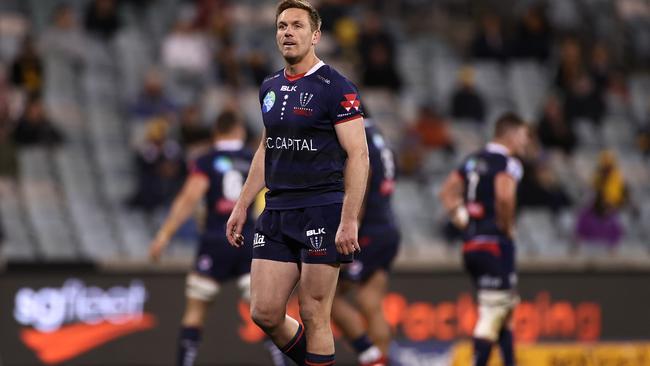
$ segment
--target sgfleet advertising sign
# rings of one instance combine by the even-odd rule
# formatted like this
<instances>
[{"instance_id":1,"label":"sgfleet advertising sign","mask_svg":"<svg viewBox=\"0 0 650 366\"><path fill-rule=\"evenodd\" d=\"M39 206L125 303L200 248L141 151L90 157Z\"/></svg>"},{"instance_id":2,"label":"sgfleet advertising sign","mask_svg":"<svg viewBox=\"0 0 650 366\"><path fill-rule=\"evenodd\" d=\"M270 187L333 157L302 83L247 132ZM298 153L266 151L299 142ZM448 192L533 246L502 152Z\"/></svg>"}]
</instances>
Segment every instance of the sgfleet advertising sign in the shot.
<instances>
[{"instance_id":1,"label":"sgfleet advertising sign","mask_svg":"<svg viewBox=\"0 0 650 366\"><path fill-rule=\"evenodd\" d=\"M7 272L0 275L0 357L4 366L51 365L168 365L174 362L179 325L184 307L184 273L103 273L91 272L65 273ZM650 273L522 273L520 280L522 301L514 312L518 365L643 365L650 333ZM383 302L384 315L394 331L395 341L391 349L392 365L461 365L471 356L469 340L477 315L477 307L467 278L462 272L397 272L391 277L390 290ZM208 316L196 365L270 365L270 356L264 345L264 335L250 319L247 305L239 299L239 292L233 284L224 285ZM355 358L337 330L337 365L355 365ZM297 317L298 305L294 299L289 306L289 312ZM622 355L633 355L635 361L626 360ZM619 360L610 364L593 360Z\"/></svg>"},{"instance_id":2,"label":"sgfleet advertising sign","mask_svg":"<svg viewBox=\"0 0 650 366\"><path fill-rule=\"evenodd\" d=\"M46 364L57 364L76 357L116 338L132 333L152 328L155 324L155 316L144 312L144 306L147 295L146 289L141 281L133 280L127 285L116 285L106 288L86 285L83 281L76 278L69 278L59 287L44 287L40 288L24 287L19 288L14 297L14 305L13 316L17 323L23 326L19 334L21 341L35 353L39 360Z\"/></svg>"}]
</instances>

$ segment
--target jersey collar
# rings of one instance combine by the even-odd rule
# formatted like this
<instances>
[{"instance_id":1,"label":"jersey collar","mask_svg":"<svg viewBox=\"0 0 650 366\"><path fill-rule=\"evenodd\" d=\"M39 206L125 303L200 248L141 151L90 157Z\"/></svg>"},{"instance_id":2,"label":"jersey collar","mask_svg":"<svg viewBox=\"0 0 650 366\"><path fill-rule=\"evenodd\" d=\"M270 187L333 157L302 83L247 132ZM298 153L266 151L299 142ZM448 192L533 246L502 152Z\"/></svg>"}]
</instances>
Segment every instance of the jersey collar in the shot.
<instances>
[{"instance_id":1,"label":"jersey collar","mask_svg":"<svg viewBox=\"0 0 650 366\"><path fill-rule=\"evenodd\" d=\"M284 76L287 80L292 82L297 80L305 76L308 76L312 74L317 71L320 67L324 66L326 64L321 60L316 64L309 70L305 73L295 75L291 76L287 75L286 71L286 67L283 72Z\"/></svg>"},{"instance_id":2,"label":"jersey collar","mask_svg":"<svg viewBox=\"0 0 650 366\"><path fill-rule=\"evenodd\" d=\"M489 152L501 154L507 156L511 155L509 149L505 146L501 144L493 142L487 143L486 150Z\"/></svg>"},{"instance_id":3,"label":"jersey collar","mask_svg":"<svg viewBox=\"0 0 650 366\"><path fill-rule=\"evenodd\" d=\"M234 151L242 149L244 145L243 141L235 139L230 139L228 140L222 140L215 143L214 146L216 150L225 151Z\"/></svg>"}]
</instances>

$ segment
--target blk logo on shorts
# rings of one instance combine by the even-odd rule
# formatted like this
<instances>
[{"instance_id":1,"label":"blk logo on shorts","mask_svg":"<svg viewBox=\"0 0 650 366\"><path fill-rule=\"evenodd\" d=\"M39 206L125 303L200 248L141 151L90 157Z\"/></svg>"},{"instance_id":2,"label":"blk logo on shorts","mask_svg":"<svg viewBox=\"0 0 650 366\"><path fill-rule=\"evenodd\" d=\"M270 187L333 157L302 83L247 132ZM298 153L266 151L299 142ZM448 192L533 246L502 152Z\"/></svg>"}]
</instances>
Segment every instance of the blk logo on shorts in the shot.
<instances>
[{"instance_id":1,"label":"blk logo on shorts","mask_svg":"<svg viewBox=\"0 0 650 366\"><path fill-rule=\"evenodd\" d=\"M264 247L266 243L265 240L265 236L262 234L255 233L254 235L253 244L253 248Z\"/></svg>"},{"instance_id":2,"label":"blk logo on shorts","mask_svg":"<svg viewBox=\"0 0 650 366\"><path fill-rule=\"evenodd\" d=\"M316 229L307 230L306 235L308 238L313 249L320 249L323 243L323 237L326 233L325 228L320 228Z\"/></svg>"}]
</instances>

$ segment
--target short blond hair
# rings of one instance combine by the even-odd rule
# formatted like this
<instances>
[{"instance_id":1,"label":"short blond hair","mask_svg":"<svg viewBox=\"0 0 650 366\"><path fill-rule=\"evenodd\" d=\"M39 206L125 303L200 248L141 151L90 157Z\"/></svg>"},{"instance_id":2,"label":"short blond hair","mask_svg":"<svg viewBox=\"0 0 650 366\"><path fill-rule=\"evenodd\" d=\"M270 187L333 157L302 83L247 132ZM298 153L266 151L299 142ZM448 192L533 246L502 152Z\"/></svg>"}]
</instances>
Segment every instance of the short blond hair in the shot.
<instances>
[{"instance_id":1,"label":"short blond hair","mask_svg":"<svg viewBox=\"0 0 650 366\"><path fill-rule=\"evenodd\" d=\"M304 10L308 12L311 27L313 31L319 30L321 26L322 22L320 15L317 11L312 4L305 0L282 0L278 5L276 12L276 24L278 18L282 12L288 9L295 8Z\"/></svg>"}]
</instances>

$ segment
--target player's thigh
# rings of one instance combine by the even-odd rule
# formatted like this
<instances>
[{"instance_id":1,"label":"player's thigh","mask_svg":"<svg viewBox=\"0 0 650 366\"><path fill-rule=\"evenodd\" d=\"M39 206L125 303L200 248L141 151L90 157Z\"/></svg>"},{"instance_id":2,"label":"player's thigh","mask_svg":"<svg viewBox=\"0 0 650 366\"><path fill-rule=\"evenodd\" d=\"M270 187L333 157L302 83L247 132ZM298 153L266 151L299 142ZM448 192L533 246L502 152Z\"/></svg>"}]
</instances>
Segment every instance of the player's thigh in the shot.
<instances>
[{"instance_id":1,"label":"player's thigh","mask_svg":"<svg viewBox=\"0 0 650 366\"><path fill-rule=\"evenodd\" d=\"M331 308L336 289L339 272L339 266L328 264L315 264L303 263L300 281L299 301L301 308L301 315L314 316L322 315L328 318ZM312 313L319 312L320 314Z\"/></svg>"},{"instance_id":2,"label":"player's thigh","mask_svg":"<svg viewBox=\"0 0 650 366\"><path fill-rule=\"evenodd\" d=\"M384 296L387 290L388 282L388 275L386 271L382 269L378 269L365 281L360 284L356 293L355 300L359 306L361 311L365 312L372 311L376 311L377 308L380 307Z\"/></svg>"},{"instance_id":3,"label":"player's thigh","mask_svg":"<svg viewBox=\"0 0 650 366\"><path fill-rule=\"evenodd\" d=\"M285 312L286 304L300 276L300 271L297 264L292 262L283 262L256 258L252 260L251 269L251 307L255 310L274 313L279 311Z\"/></svg>"}]
</instances>

